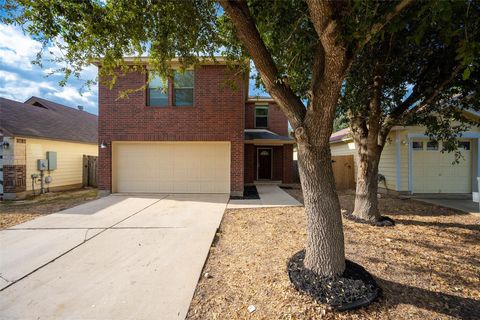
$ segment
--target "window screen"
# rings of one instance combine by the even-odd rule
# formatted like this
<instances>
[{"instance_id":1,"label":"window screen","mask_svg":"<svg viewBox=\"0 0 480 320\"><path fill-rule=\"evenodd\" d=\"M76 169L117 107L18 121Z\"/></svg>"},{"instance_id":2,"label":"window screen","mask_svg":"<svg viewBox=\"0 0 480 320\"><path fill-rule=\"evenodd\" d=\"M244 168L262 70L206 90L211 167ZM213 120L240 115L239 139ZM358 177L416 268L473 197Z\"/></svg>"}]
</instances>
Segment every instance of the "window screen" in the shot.
<instances>
[{"instance_id":1,"label":"window screen","mask_svg":"<svg viewBox=\"0 0 480 320\"><path fill-rule=\"evenodd\" d=\"M194 94L194 73L190 70L183 73L179 72L175 72L174 77L174 100L176 106L193 106Z\"/></svg>"},{"instance_id":2,"label":"window screen","mask_svg":"<svg viewBox=\"0 0 480 320\"><path fill-rule=\"evenodd\" d=\"M160 76L154 76L150 75L150 80L148 86L148 106L157 106L159 107L168 106L168 88L167 79L163 80Z\"/></svg>"},{"instance_id":3,"label":"window screen","mask_svg":"<svg viewBox=\"0 0 480 320\"><path fill-rule=\"evenodd\" d=\"M438 142L434 141L428 141L427 144L427 150L433 151L438 150Z\"/></svg>"},{"instance_id":4,"label":"window screen","mask_svg":"<svg viewBox=\"0 0 480 320\"><path fill-rule=\"evenodd\" d=\"M267 128L268 126L268 106L264 105L266 106L256 106L255 111L255 127L258 128Z\"/></svg>"},{"instance_id":5,"label":"window screen","mask_svg":"<svg viewBox=\"0 0 480 320\"><path fill-rule=\"evenodd\" d=\"M470 150L470 142L468 141L459 141L458 144L458 149L467 151Z\"/></svg>"},{"instance_id":6,"label":"window screen","mask_svg":"<svg viewBox=\"0 0 480 320\"><path fill-rule=\"evenodd\" d=\"M423 150L423 142L419 141L413 141L412 144L412 149L415 150Z\"/></svg>"}]
</instances>

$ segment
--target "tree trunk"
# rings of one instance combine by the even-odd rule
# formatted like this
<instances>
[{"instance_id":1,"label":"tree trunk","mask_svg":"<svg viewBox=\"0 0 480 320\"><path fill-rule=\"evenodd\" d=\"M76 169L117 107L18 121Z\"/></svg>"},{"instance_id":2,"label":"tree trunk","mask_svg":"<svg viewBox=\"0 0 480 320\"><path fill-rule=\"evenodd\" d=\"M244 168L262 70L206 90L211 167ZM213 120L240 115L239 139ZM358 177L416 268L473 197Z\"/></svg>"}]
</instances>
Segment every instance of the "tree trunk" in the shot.
<instances>
[{"instance_id":1,"label":"tree trunk","mask_svg":"<svg viewBox=\"0 0 480 320\"><path fill-rule=\"evenodd\" d=\"M378 190L378 168L381 151L377 145L370 147L370 149L366 143L361 143L357 145L358 149L357 172L356 190L354 210L353 215L364 220L373 221L378 221L380 217L377 194Z\"/></svg>"},{"instance_id":2,"label":"tree trunk","mask_svg":"<svg viewBox=\"0 0 480 320\"><path fill-rule=\"evenodd\" d=\"M298 148L299 155L298 159L299 163L300 178L304 196L305 210L307 221L307 239L305 260L304 261L305 267L319 274L329 276L342 274L345 268L344 239L339 200L336 192L334 178L331 163L331 155L329 146L313 146L306 144L299 144Z\"/></svg>"},{"instance_id":3,"label":"tree trunk","mask_svg":"<svg viewBox=\"0 0 480 320\"><path fill-rule=\"evenodd\" d=\"M345 268L344 241L339 201L336 192L332 167L329 141L341 86L351 61L348 57L346 46L340 39L341 29L338 25L337 12L340 8L332 2L309 1L308 5L311 18L318 36L317 48L312 67L311 94L310 104L306 109L301 100L288 84L288 79L281 79L282 73L278 71L276 64L260 35L246 1L218 0L234 25L238 37L253 60L265 87L288 118L295 131L295 136L299 149L299 170L304 196L307 221L307 240L305 260L305 267L322 276L342 274Z\"/></svg>"}]
</instances>

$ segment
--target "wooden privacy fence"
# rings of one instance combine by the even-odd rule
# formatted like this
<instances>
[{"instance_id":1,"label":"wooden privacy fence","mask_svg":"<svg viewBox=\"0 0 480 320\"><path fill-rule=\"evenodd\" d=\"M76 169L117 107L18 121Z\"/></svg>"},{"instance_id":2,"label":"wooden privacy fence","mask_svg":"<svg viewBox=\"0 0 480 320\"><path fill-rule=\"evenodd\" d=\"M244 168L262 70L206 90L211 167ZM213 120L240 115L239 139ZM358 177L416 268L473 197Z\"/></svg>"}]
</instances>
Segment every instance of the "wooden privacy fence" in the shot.
<instances>
[{"instance_id":1,"label":"wooden privacy fence","mask_svg":"<svg viewBox=\"0 0 480 320\"><path fill-rule=\"evenodd\" d=\"M83 187L97 187L97 156L95 156L83 155Z\"/></svg>"},{"instance_id":2,"label":"wooden privacy fence","mask_svg":"<svg viewBox=\"0 0 480 320\"><path fill-rule=\"evenodd\" d=\"M332 156L332 166L334 174L336 185L337 190L354 189L355 187L354 164L354 159L353 155L348 155L344 156Z\"/></svg>"}]
</instances>

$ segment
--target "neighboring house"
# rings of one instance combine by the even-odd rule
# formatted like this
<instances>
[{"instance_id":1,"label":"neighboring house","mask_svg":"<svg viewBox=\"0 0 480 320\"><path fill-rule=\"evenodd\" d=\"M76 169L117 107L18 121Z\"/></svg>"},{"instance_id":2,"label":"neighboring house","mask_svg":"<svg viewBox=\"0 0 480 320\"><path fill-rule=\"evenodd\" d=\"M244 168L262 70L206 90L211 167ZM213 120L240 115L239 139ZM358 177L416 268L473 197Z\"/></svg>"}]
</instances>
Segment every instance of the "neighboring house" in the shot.
<instances>
[{"instance_id":1,"label":"neighboring house","mask_svg":"<svg viewBox=\"0 0 480 320\"><path fill-rule=\"evenodd\" d=\"M23 103L0 97L0 194L3 194L3 199L22 199L34 188L37 194L41 186L40 180L41 176L51 182L43 186L51 191L77 188L82 186L83 160L83 155L91 155L96 156L98 152L98 123L97 116L89 113L36 97L32 97ZM38 170L40 165L44 167L42 171ZM38 175L36 179L32 179L32 175Z\"/></svg>"},{"instance_id":2,"label":"neighboring house","mask_svg":"<svg viewBox=\"0 0 480 320\"><path fill-rule=\"evenodd\" d=\"M248 74L230 70L225 62L218 58L217 62L205 61L192 70L183 73L175 71L174 77L164 82L159 78L154 78L147 84L146 62L144 72L136 71L119 76L112 90L103 85L99 85L99 139L101 146L99 157L99 188L105 194L113 192L190 193L228 193L242 196L245 184L251 184L257 181L268 181L287 184L292 182L293 140L288 137L288 122L271 98L248 99ZM119 99L119 91L127 89L137 89L148 84L146 89L133 92L127 98ZM178 64L173 60L171 69L178 70Z\"/></svg>"},{"instance_id":3,"label":"neighboring house","mask_svg":"<svg viewBox=\"0 0 480 320\"><path fill-rule=\"evenodd\" d=\"M437 143L429 140L425 133L425 128L416 126L404 127L393 127L380 158L379 173L385 177L385 182L380 182L379 187L392 192L410 194L469 194L478 202L478 192L477 177L480 171L480 159L479 155L480 143L480 129L472 126L469 131L463 133L459 141L459 149L463 157L457 164L451 164L455 161L454 153L442 152L442 142ZM348 127L333 134L330 139L332 156L345 155L353 155L356 163L357 157L357 150ZM480 115L475 112L466 112L466 116L476 119L480 119Z\"/></svg>"}]
</instances>

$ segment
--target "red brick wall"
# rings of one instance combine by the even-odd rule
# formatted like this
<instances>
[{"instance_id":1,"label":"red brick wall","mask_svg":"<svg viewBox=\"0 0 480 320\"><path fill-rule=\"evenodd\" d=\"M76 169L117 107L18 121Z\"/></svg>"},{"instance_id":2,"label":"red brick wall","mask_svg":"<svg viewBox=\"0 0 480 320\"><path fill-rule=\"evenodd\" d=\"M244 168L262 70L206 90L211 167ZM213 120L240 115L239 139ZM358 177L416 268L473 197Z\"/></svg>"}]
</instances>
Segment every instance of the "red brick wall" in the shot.
<instances>
[{"instance_id":1,"label":"red brick wall","mask_svg":"<svg viewBox=\"0 0 480 320\"><path fill-rule=\"evenodd\" d=\"M253 183L256 178L256 149L254 145L252 144L245 144L245 159L244 161L245 167L244 171L245 183L249 184Z\"/></svg>"},{"instance_id":2,"label":"red brick wall","mask_svg":"<svg viewBox=\"0 0 480 320\"><path fill-rule=\"evenodd\" d=\"M273 161L272 180L278 181L282 181L283 179L283 146L274 146L276 147L272 147L273 151Z\"/></svg>"},{"instance_id":3,"label":"red brick wall","mask_svg":"<svg viewBox=\"0 0 480 320\"><path fill-rule=\"evenodd\" d=\"M99 84L99 143L103 140L108 143L108 148L99 150L99 173L98 182L100 190L111 190L111 141L231 141L231 190L235 192L243 192L244 170L244 136L245 103L244 80L240 75L233 76L224 66L201 66L195 70L194 107L154 107L146 106L146 89L131 94L126 98L117 100L119 91L127 89L138 88L144 85L146 80L146 74L139 72L132 72L118 78L116 84L112 90ZM224 82L235 77L236 89L232 89Z\"/></svg>"},{"instance_id":4,"label":"red brick wall","mask_svg":"<svg viewBox=\"0 0 480 320\"><path fill-rule=\"evenodd\" d=\"M299 181L294 181L293 176L293 169L294 171L293 162L293 146L294 145L290 144L288 145L284 145L283 152L283 183L292 183L297 182Z\"/></svg>"},{"instance_id":5,"label":"red brick wall","mask_svg":"<svg viewBox=\"0 0 480 320\"><path fill-rule=\"evenodd\" d=\"M273 152L273 165L272 180L281 181L284 183L292 183L293 181L292 175L293 171L293 149L292 145L276 146L255 146L251 144L245 144L245 183L252 183L256 180L257 168L257 148L272 148Z\"/></svg>"},{"instance_id":6,"label":"red brick wall","mask_svg":"<svg viewBox=\"0 0 480 320\"><path fill-rule=\"evenodd\" d=\"M3 193L15 193L22 192L26 191L26 165L3 165L3 180L4 188Z\"/></svg>"},{"instance_id":7,"label":"red brick wall","mask_svg":"<svg viewBox=\"0 0 480 320\"><path fill-rule=\"evenodd\" d=\"M268 130L284 136L288 136L288 121L285 115L275 103L268 103L269 108L268 115ZM245 128L250 129L255 129L255 102L247 102L245 110Z\"/></svg>"}]
</instances>

